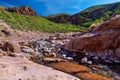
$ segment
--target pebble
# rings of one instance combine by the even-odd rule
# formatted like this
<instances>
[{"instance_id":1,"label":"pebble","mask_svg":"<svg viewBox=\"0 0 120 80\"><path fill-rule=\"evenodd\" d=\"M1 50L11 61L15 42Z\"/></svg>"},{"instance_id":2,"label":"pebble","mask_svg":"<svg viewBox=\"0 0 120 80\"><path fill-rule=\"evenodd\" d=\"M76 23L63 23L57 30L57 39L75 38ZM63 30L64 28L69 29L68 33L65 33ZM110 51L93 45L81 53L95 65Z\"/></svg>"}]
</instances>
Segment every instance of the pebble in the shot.
<instances>
[{"instance_id":1,"label":"pebble","mask_svg":"<svg viewBox=\"0 0 120 80\"><path fill-rule=\"evenodd\" d=\"M81 59L81 63L87 63L88 61L87 57L85 57Z\"/></svg>"},{"instance_id":2,"label":"pebble","mask_svg":"<svg viewBox=\"0 0 120 80\"><path fill-rule=\"evenodd\" d=\"M87 64L91 65L92 63L92 61L88 61Z\"/></svg>"},{"instance_id":3,"label":"pebble","mask_svg":"<svg viewBox=\"0 0 120 80\"><path fill-rule=\"evenodd\" d=\"M98 60L100 58L98 56L94 56L93 58L94 60Z\"/></svg>"},{"instance_id":4,"label":"pebble","mask_svg":"<svg viewBox=\"0 0 120 80\"><path fill-rule=\"evenodd\" d=\"M120 63L120 60L114 60L115 63Z\"/></svg>"},{"instance_id":5,"label":"pebble","mask_svg":"<svg viewBox=\"0 0 120 80\"><path fill-rule=\"evenodd\" d=\"M62 55L65 60L67 55L66 54L62 54Z\"/></svg>"},{"instance_id":6,"label":"pebble","mask_svg":"<svg viewBox=\"0 0 120 80\"><path fill-rule=\"evenodd\" d=\"M74 58L70 57L65 58L70 61L73 61L73 59Z\"/></svg>"},{"instance_id":7,"label":"pebble","mask_svg":"<svg viewBox=\"0 0 120 80\"><path fill-rule=\"evenodd\" d=\"M48 48L44 48L44 52L49 53L51 53L51 50Z\"/></svg>"},{"instance_id":8,"label":"pebble","mask_svg":"<svg viewBox=\"0 0 120 80\"><path fill-rule=\"evenodd\" d=\"M54 57L57 57L56 53L52 52L52 54L50 54Z\"/></svg>"}]
</instances>

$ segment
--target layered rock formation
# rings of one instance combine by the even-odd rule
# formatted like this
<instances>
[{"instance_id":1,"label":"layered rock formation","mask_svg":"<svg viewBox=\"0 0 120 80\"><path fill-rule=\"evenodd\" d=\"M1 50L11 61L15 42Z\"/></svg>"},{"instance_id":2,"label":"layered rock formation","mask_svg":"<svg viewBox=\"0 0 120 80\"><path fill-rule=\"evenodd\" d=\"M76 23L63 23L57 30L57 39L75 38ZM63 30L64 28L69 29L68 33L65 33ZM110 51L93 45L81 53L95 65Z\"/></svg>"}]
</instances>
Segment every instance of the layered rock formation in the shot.
<instances>
[{"instance_id":1,"label":"layered rock formation","mask_svg":"<svg viewBox=\"0 0 120 80\"><path fill-rule=\"evenodd\" d=\"M104 53L110 54L114 56L114 55L119 58L120 58L119 54L117 53L115 54L116 49L118 49L120 46L120 15L119 15L115 17L110 20L107 21L99 25L92 29L77 35L77 37L76 37L70 41L64 46L64 49L71 51L78 52L86 53L87 52L92 52L96 54L103 53L105 52L103 51L110 50L113 52L106 52ZM117 50L117 52L120 52L118 50Z\"/></svg>"},{"instance_id":2,"label":"layered rock formation","mask_svg":"<svg viewBox=\"0 0 120 80\"><path fill-rule=\"evenodd\" d=\"M38 15L36 13L31 7L27 6L21 6L17 7L7 8L4 10L15 13L20 14L29 15L34 16Z\"/></svg>"}]
</instances>

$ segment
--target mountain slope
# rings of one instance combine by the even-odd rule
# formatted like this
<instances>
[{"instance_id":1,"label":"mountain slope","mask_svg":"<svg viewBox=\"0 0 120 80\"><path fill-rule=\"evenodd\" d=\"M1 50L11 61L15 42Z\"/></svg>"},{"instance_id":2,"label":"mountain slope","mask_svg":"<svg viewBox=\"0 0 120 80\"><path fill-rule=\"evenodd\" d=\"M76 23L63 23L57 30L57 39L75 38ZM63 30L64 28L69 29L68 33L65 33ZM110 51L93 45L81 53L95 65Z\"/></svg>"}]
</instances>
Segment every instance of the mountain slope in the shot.
<instances>
[{"instance_id":1,"label":"mountain slope","mask_svg":"<svg viewBox=\"0 0 120 80\"><path fill-rule=\"evenodd\" d=\"M59 14L55 14L47 16L48 21L49 20L57 23L57 22L62 23L67 23L68 21L67 20L70 16L71 15L66 13L63 13Z\"/></svg>"},{"instance_id":2,"label":"mountain slope","mask_svg":"<svg viewBox=\"0 0 120 80\"><path fill-rule=\"evenodd\" d=\"M94 6L88 8L76 14L70 16L66 18L64 18L64 22L65 20L64 24L65 23L68 22L76 25L80 25L79 24L87 27L91 25L91 24L96 22L96 19L98 23L99 22L107 20L114 16L118 14L120 14L120 2L116 2L118 3L107 4ZM61 23L61 19L60 16L62 17L63 17L65 16L61 15L53 17L47 17L47 19L53 21L54 22Z\"/></svg>"},{"instance_id":3,"label":"mountain slope","mask_svg":"<svg viewBox=\"0 0 120 80\"><path fill-rule=\"evenodd\" d=\"M71 24L59 24L49 21L44 18L40 16L27 16L20 14L12 13L4 10L0 10L0 19L4 20L6 22L10 25L13 26L11 27L15 29L28 30L37 30L45 32L64 32L79 31L85 29L85 28L79 26L77 27Z\"/></svg>"}]
</instances>

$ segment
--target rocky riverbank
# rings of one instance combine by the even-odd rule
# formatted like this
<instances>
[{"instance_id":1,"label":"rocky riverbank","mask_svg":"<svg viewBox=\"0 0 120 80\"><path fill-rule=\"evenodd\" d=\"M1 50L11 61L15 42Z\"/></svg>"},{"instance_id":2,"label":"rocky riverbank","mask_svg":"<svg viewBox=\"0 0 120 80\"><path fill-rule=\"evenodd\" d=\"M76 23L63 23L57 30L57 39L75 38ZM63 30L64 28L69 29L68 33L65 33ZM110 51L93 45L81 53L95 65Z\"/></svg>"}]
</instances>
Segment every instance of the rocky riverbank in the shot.
<instances>
[{"instance_id":1,"label":"rocky riverbank","mask_svg":"<svg viewBox=\"0 0 120 80\"><path fill-rule=\"evenodd\" d=\"M120 38L119 34L120 34L119 28L120 30L120 25L119 20L120 22L120 16L116 16L116 17L95 27L95 28L88 30L84 32L66 33L59 33L47 34L43 36L40 36L38 31L36 34L33 34L34 31L28 31L26 32L18 31L18 33L13 34L14 32L8 25L1 21L2 24L8 28L6 29L2 29L0 33L2 37L1 36L0 45L0 53L1 59L0 63L1 69L0 67L1 75L1 80L3 79L7 80L9 76L13 76L9 79L12 80L17 79L22 80L33 79L33 75L35 80L65 80L77 80L81 79L86 80L99 80L97 79L104 80L119 80L120 78L120 56L119 50ZM54 68L55 69L65 72L66 73L59 73L57 75L55 71L54 73ZM45 69L37 67L38 66L42 66L43 64ZM27 70L26 72L27 68L26 66L30 67L28 73ZM51 70L44 66L49 66ZM15 70L15 72L11 73L11 70ZM28 36L28 33L32 34ZM34 35L34 38L30 37ZM38 35L35 39L35 35L37 35ZM24 75L28 75L30 76L24 76ZM21 35L22 37L18 36ZM15 65L18 64L20 65ZM23 67L18 67L21 66ZM30 72L31 74L29 75ZM64 74L67 73L69 74ZM48 75L43 75L46 74Z\"/></svg>"}]
</instances>

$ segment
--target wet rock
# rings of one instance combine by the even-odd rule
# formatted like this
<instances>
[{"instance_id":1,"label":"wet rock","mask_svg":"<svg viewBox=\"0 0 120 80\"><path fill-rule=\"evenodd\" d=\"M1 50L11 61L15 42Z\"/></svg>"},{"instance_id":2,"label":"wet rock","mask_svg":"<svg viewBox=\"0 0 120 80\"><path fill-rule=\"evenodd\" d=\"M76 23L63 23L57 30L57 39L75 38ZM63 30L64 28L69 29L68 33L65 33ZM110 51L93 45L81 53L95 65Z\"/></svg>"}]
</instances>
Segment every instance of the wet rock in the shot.
<instances>
[{"instance_id":1,"label":"wet rock","mask_svg":"<svg viewBox=\"0 0 120 80\"><path fill-rule=\"evenodd\" d=\"M99 57L98 56L94 56L93 59L95 60L99 60Z\"/></svg>"},{"instance_id":2,"label":"wet rock","mask_svg":"<svg viewBox=\"0 0 120 80\"><path fill-rule=\"evenodd\" d=\"M93 65L94 68L106 70L110 70L110 68L106 65L98 64L100 65Z\"/></svg>"},{"instance_id":3,"label":"wet rock","mask_svg":"<svg viewBox=\"0 0 120 80\"><path fill-rule=\"evenodd\" d=\"M115 56L113 51L109 50L104 50L106 51L103 51L99 52L101 51L97 52L89 52L85 53L85 56L93 60L93 62L100 62L113 63L118 63L120 60L120 59L119 59Z\"/></svg>"},{"instance_id":4,"label":"wet rock","mask_svg":"<svg viewBox=\"0 0 120 80\"><path fill-rule=\"evenodd\" d=\"M52 52L51 55L51 57L57 57L57 54L54 52Z\"/></svg>"},{"instance_id":5,"label":"wet rock","mask_svg":"<svg viewBox=\"0 0 120 80\"><path fill-rule=\"evenodd\" d=\"M46 53L51 53L52 52L51 49L47 48L45 48L42 50Z\"/></svg>"},{"instance_id":6,"label":"wet rock","mask_svg":"<svg viewBox=\"0 0 120 80\"><path fill-rule=\"evenodd\" d=\"M65 62L62 62L58 63L53 63L49 65L49 66L62 71L72 74L79 72L90 72L91 70L91 69L85 66L76 64L77 63Z\"/></svg>"},{"instance_id":7,"label":"wet rock","mask_svg":"<svg viewBox=\"0 0 120 80\"><path fill-rule=\"evenodd\" d=\"M114 63L120 63L120 60L116 60L118 59L114 60Z\"/></svg>"},{"instance_id":8,"label":"wet rock","mask_svg":"<svg viewBox=\"0 0 120 80\"><path fill-rule=\"evenodd\" d=\"M118 48L117 50L116 48L115 54L119 59L120 57L120 48Z\"/></svg>"},{"instance_id":9,"label":"wet rock","mask_svg":"<svg viewBox=\"0 0 120 80\"><path fill-rule=\"evenodd\" d=\"M23 54L19 53L10 53L9 56L14 57L18 57L25 58L25 56Z\"/></svg>"},{"instance_id":10,"label":"wet rock","mask_svg":"<svg viewBox=\"0 0 120 80\"><path fill-rule=\"evenodd\" d=\"M82 79L83 80L113 80L110 78L108 78L95 73L78 73L77 76L78 77Z\"/></svg>"},{"instance_id":11,"label":"wet rock","mask_svg":"<svg viewBox=\"0 0 120 80\"><path fill-rule=\"evenodd\" d=\"M43 54L37 51L34 52L36 55L43 56Z\"/></svg>"},{"instance_id":12,"label":"wet rock","mask_svg":"<svg viewBox=\"0 0 120 80\"><path fill-rule=\"evenodd\" d=\"M87 64L91 65L92 63L92 61L88 61Z\"/></svg>"},{"instance_id":13,"label":"wet rock","mask_svg":"<svg viewBox=\"0 0 120 80\"><path fill-rule=\"evenodd\" d=\"M70 61L73 61L73 59L74 58L70 57L65 58Z\"/></svg>"},{"instance_id":14,"label":"wet rock","mask_svg":"<svg viewBox=\"0 0 120 80\"><path fill-rule=\"evenodd\" d=\"M87 63L88 61L87 57L83 57L85 58L81 59L81 63Z\"/></svg>"},{"instance_id":15,"label":"wet rock","mask_svg":"<svg viewBox=\"0 0 120 80\"><path fill-rule=\"evenodd\" d=\"M21 52L22 51L26 53L34 54L36 52L31 48L26 46L22 46L21 48Z\"/></svg>"},{"instance_id":16,"label":"wet rock","mask_svg":"<svg viewBox=\"0 0 120 80\"><path fill-rule=\"evenodd\" d=\"M48 57L57 57L56 52L57 50L55 48L55 44L54 44L50 41L48 40L41 39L34 41L31 43L35 49L36 52L41 54L38 55L42 55Z\"/></svg>"},{"instance_id":17,"label":"wet rock","mask_svg":"<svg viewBox=\"0 0 120 80\"><path fill-rule=\"evenodd\" d=\"M66 54L62 54L62 56L65 60L67 55Z\"/></svg>"}]
</instances>

